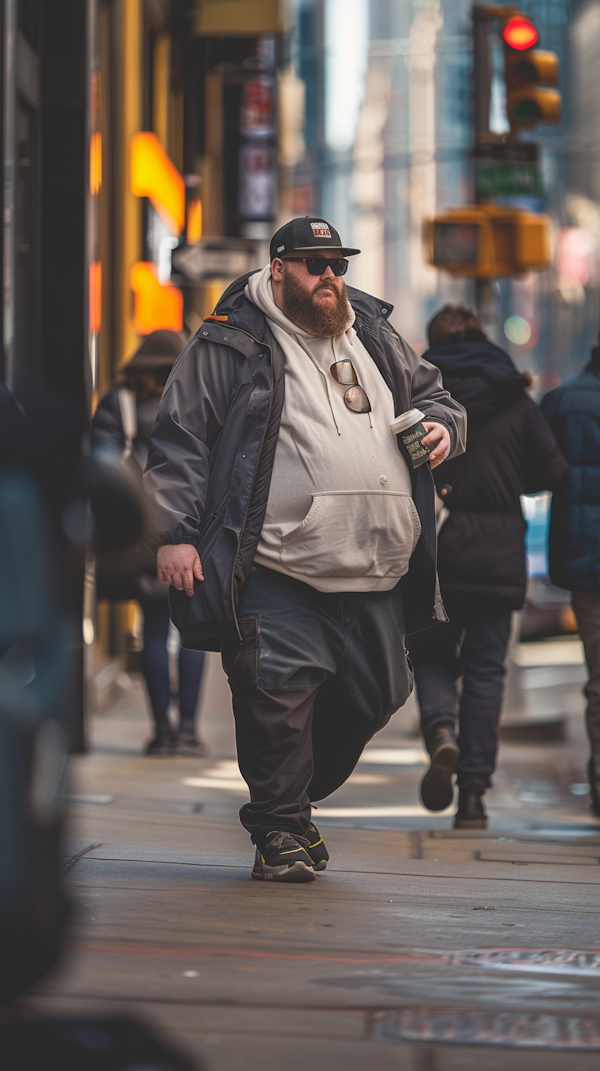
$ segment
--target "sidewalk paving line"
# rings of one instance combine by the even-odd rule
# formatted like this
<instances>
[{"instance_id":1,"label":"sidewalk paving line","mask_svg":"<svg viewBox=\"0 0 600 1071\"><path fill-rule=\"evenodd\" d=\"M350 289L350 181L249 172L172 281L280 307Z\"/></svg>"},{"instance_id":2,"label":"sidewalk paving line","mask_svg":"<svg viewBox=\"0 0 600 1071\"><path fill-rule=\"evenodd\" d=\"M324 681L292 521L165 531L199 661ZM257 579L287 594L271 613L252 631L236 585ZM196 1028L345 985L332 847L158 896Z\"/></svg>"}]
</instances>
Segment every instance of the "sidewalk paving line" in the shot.
<instances>
[{"instance_id":1,"label":"sidewalk paving line","mask_svg":"<svg viewBox=\"0 0 600 1071\"><path fill-rule=\"evenodd\" d=\"M337 818L356 818L363 817L367 818L400 817L424 817L433 818L453 816L455 810L452 806L442 811L432 812L419 805L395 806L351 807L329 808L318 805L318 817Z\"/></svg>"}]
</instances>

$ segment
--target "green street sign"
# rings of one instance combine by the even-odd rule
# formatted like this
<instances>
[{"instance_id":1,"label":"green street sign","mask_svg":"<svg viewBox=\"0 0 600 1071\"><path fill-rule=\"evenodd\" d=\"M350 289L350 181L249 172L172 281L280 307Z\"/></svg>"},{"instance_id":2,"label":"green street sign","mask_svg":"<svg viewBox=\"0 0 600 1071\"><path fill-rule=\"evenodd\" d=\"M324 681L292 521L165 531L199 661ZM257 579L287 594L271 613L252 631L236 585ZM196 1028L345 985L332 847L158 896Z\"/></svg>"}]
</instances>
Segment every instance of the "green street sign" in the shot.
<instances>
[{"instance_id":1,"label":"green street sign","mask_svg":"<svg viewBox=\"0 0 600 1071\"><path fill-rule=\"evenodd\" d=\"M540 197L543 193L543 185L541 172L539 167L536 163L526 162L514 162L506 163L489 160L476 160L476 179L477 193L484 196L523 194Z\"/></svg>"}]
</instances>

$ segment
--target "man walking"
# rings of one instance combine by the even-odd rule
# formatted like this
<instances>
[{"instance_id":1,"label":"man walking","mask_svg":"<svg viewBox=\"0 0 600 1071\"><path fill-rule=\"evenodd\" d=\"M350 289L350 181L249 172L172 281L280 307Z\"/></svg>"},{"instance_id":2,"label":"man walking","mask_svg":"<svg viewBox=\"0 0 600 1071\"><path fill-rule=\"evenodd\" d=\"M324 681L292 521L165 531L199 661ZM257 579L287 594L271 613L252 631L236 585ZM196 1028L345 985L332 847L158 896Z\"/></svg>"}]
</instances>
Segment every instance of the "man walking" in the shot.
<instances>
[{"instance_id":1,"label":"man walking","mask_svg":"<svg viewBox=\"0 0 600 1071\"><path fill-rule=\"evenodd\" d=\"M567 481L552 497L549 556L551 581L556 585L572 591L572 603L585 652L589 678L585 691L587 701L586 720L591 752L588 767L592 812L600 818L600 346L593 348L591 360L581 373L568 379L543 398L541 408L561 450L570 465Z\"/></svg>"},{"instance_id":2,"label":"man walking","mask_svg":"<svg viewBox=\"0 0 600 1071\"><path fill-rule=\"evenodd\" d=\"M495 767L506 660L513 611L522 608L526 593L525 528L519 495L558 488L568 469L534 401L526 394L531 380L519 372L508 354L487 339L473 309L448 305L433 317L428 327L430 348L424 356L442 372L444 386L466 407L469 424L467 453L435 474L436 486L449 513L439 537L439 573L442 596L451 622L410 640L424 739L432 761L421 783L421 801L434 812L449 806L453 797L452 775L456 766L459 794L455 828L485 828L488 822L483 800ZM462 676L462 689L459 698L458 681Z\"/></svg>"},{"instance_id":3,"label":"man walking","mask_svg":"<svg viewBox=\"0 0 600 1071\"><path fill-rule=\"evenodd\" d=\"M327 863L328 854L311 820L311 802L326 797L347 779L367 742L406 700L413 686L404 648L405 628L424 628L445 617L437 589L433 485L428 464L411 470L389 428L393 417L417 405L424 415L432 466L464 449L465 413L442 388L439 373L416 355L387 322L392 307L344 285L347 257L360 251L343 247L338 231L320 218L291 220L272 237L269 266L233 282L177 362L164 393L153 434L146 479L164 518L158 560L159 575L171 584L172 613L186 647L220 651L232 690L239 764L252 796L239 814L257 849L253 876L277 881L310 882Z\"/></svg>"}]
</instances>

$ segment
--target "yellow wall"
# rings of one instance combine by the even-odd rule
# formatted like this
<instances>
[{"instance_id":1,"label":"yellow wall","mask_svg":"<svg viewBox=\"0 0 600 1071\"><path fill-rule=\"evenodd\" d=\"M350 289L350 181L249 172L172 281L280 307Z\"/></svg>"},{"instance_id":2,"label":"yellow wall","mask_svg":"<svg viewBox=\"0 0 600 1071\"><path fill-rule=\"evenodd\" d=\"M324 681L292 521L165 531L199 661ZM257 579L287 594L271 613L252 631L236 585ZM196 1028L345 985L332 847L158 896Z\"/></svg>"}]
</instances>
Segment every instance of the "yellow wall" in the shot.
<instances>
[{"instance_id":1,"label":"yellow wall","mask_svg":"<svg viewBox=\"0 0 600 1071\"><path fill-rule=\"evenodd\" d=\"M131 137L141 129L143 72L142 67L142 0L118 0L116 7L118 22L118 53L114 58L116 69L117 106L115 110L115 129L113 133L113 150L115 154L115 183L113 202L116 248L112 251L116 277L114 290L115 346L114 362L117 367L137 348L140 340L133 327L130 275L132 265L142 257L142 204L130 193L129 182Z\"/></svg>"}]
</instances>

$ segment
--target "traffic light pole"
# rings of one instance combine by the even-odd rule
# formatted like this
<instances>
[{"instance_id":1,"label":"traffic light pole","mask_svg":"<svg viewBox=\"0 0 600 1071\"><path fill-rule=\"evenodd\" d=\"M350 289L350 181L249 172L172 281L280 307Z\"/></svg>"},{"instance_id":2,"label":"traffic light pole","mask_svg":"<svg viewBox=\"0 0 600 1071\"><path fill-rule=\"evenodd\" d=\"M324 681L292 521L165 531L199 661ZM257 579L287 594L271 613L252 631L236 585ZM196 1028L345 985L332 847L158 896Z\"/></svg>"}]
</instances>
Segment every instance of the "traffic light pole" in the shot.
<instances>
[{"instance_id":1,"label":"traffic light pole","mask_svg":"<svg viewBox=\"0 0 600 1071\"><path fill-rule=\"evenodd\" d=\"M560 122L560 95L558 91L558 58L555 54L532 48L539 38L535 25L514 5L474 3L471 10L473 45L473 125L474 203L446 210L427 221L426 236L429 263L458 277L471 277L474 281L474 300L481 323L494 333L498 331L497 295L496 280L524 275L531 271L546 271L551 263L550 218L542 213L536 213L513 204L498 204L496 198L511 198L523 195L540 197L543 193L537 143L519 140L521 130L531 130L540 122ZM490 131L489 123L493 70L490 51L490 32L497 33L504 55L504 77L507 93L507 115L510 121L510 135Z\"/></svg>"},{"instance_id":2,"label":"traffic light pole","mask_svg":"<svg viewBox=\"0 0 600 1071\"><path fill-rule=\"evenodd\" d=\"M474 106L473 113L475 133L475 143L476 147L485 140L485 135L489 135L489 116L491 93L491 70L489 44L489 7L478 4L473 4L473 98Z\"/></svg>"},{"instance_id":3,"label":"traffic light pole","mask_svg":"<svg viewBox=\"0 0 600 1071\"><path fill-rule=\"evenodd\" d=\"M474 159L476 163L479 150L489 142L489 118L491 94L491 69L489 35L490 5L474 4L472 9L473 29L473 110L474 132ZM489 279L475 278L475 307L479 318L484 326L493 323L495 298L493 281ZM480 204L490 200L479 193L475 181L475 203Z\"/></svg>"}]
</instances>

